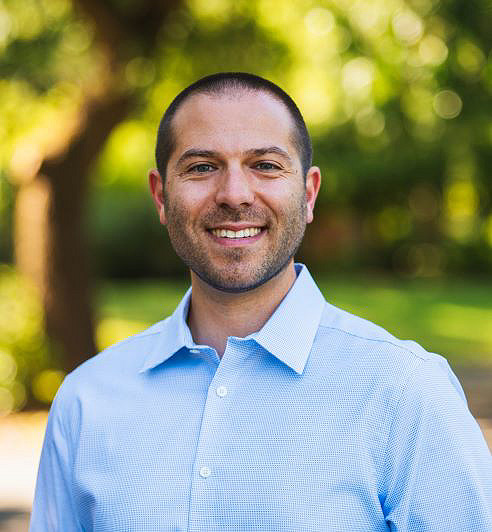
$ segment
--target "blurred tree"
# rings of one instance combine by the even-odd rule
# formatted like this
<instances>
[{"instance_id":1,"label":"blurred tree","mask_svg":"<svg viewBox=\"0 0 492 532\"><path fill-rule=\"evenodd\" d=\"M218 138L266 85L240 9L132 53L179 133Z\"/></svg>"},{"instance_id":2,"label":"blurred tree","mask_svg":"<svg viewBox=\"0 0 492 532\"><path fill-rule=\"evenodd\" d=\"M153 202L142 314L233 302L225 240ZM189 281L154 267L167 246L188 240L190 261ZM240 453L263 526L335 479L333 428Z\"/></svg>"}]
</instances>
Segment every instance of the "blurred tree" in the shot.
<instances>
[{"instance_id":1,"label":"blurred tree","mask_svg":"<svg viewBox=\"0 0 492 532\"><path fill-rule=\"evenodd\" d=\"M89 177L94 178L98 249L110 249L113 259L130 264L133 273L142 263L168 259L156 251L164 247L149 236L138 185L150 164L155 127L169 100L186 84L213 71L246 70L268 77L286 89L299 104L314 138L315 160L325 175L318 211L318 224L309 230L303 252L318 267L337 257L342 261L432 277L447 269L487 270L492 262L492 127L490 121L492 82L492 4L490 0L188 0L169 2L144 0L23 0L0 0L0 110L7 119L0 127L0 156L4 174L16 185L15 244L17 263L43 286L49 335L63 348L67 370L94 352L82 218ZM125 200L135 215L123 223ZM132 235L138 247L126 243L126 235Z\"/></svg>"},{"instance_id":2,"label":"blurred tree","mask_svg":"<svg viewBox=\"0 0 492 532\"><path fill-rule=\"evenodd\" d=\"M136 105L138 88L122 83L129 60L137 54L141 59L152 58L163 23L179 0L124 2L105 0L76 0L74 18L65 36L76 49L80 44L72 32L79 33L78 40L84 40L89 30L95 34L91 54L98 62L97 77L83 86L73 107L50 132L51 139L34 145L32 140L14 154L13 172L18 186L15 209L15 254L18 267L35 278L43 293L47 333L64 355L65 369L70 370L96 351L83 226L83 213L87 192L89 171L115 125L122 121ZM31 22L41 27L30 39L13 40L6 52L6 67L28 79L34 85L38 82L46 90L51 82L36 60L40 58L45 67L55 53L61 27L54 31L49 26L49 7L32 1L21 7L31 11ZM19 15L17 22L26 16L10 3L11 13Z\"/></svg>"}]
</instances>

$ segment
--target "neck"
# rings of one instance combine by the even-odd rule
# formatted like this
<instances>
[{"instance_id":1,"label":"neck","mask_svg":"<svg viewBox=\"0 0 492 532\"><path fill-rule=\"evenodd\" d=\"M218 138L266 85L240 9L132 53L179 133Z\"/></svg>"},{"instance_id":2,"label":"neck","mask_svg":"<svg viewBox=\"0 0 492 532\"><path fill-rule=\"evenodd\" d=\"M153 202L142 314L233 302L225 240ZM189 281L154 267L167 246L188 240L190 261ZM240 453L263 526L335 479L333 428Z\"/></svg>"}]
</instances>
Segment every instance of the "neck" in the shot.
<instances>
[{"instance_id":1,"label":"neck","mask_svg":"<svg viewBox=\"0 0 492 532\"><path fill-rule=\"evenodd\" d=\"M296 275L293 259L286 268L266 283L252 290L241 293L228 293L213 288L191 271L192 287L192 294L188 318L188 323L195 343L214 347L221 358L224 353L228 336L244 337L261 329L285 296L295 281Z\"/></svg>"}]
</instances>

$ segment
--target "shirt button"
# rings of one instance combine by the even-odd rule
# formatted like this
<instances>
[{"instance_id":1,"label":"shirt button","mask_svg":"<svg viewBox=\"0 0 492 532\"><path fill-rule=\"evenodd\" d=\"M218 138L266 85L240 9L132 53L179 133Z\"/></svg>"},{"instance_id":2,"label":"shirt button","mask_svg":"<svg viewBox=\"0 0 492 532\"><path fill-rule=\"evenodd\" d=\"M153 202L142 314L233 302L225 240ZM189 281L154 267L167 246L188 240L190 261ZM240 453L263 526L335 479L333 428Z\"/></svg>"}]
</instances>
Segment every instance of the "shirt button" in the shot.
<instances>
[{"instance_id":1,"label":"shirt button","mask_svg":"<svg viewBox=\"0 0 492 532\"><path fill-rule=\"evenodd\" d=\"M219 397L223 397L227 395L228 391L226 387L224 386L219 386L216 390L216 392Z\"/></svg>"},{"instance_id":2,"label":"shirt button","mask_svg":"<svg viewBox=\"0 0 492 532\"><path fill-rule=\"evenodd\" d=\"M199 473L201 477L205 478L209 477L211 473L211 469L209 467L203 466L202 468L201 466Z\"/></svg>"},{"instance_id":3,"label":"shirt button","mask_svg":"<svg viewBox=\"0 0 492 532\"><path fill-rule=\"evenodd\" d=\"M189 349L190 353L195 354L199 354L200 352L200 350L196 349L190 349L190 351Z\"/></svg>"}]
</instances>

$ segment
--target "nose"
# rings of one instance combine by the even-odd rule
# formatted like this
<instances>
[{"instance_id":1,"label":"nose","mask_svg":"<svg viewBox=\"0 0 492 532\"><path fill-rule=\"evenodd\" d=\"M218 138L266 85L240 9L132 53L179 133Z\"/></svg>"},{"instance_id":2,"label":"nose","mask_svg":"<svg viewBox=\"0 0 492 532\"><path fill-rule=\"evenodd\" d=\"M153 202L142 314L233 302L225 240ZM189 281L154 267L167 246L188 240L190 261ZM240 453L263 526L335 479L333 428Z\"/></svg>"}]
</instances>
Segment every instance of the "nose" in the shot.
<instances>
[{"instance_id":1,"label":"nose","mask_svg":"<svg viewBox=\"0 0 492 532\"><path fill-rule=\"evenodd\" d=\"M250 205L254 202L255 196L250 179L244 170L240 166L228 167L219 181L216 194L216 203L220 205L226 205L232 208L237 208L243 205Z\"/></svg>"}]
</instances>

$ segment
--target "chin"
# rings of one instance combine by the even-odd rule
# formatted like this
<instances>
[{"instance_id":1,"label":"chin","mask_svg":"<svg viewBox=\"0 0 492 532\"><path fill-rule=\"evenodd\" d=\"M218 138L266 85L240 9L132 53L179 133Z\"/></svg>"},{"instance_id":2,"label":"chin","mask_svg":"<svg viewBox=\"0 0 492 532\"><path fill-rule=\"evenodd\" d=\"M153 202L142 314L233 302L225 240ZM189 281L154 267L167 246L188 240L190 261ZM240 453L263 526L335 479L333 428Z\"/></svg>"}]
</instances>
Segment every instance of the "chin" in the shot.
<instances>
[{"instance_id":1,"label":"chin","mask_svg":"<svg viewBox=\"0 0 492 532\"><path fill-rule=\"evenodd\" d=\"M196 275L204 282L215 289L223 292L232 293L238 293L250 291L264 283L267 280L259 279L261 280L241 277L239 277L227 278L226 276L208 275L201 272L195 271Z\"/></svg>"},{"instance_id":2,"label":"chin","mask_svg":"<svg viewBox=\"0 0 492 532\"><path fill-rule=\"evenodd\" d=\"M258 275L252 276L251 273L252 267L249 268L247 272L233 272L233 267L228 267L222 276L220 272L214 271L213 273L209 272L201 272L193 270L198 277L207 284L217 290L228 293L243 293L253 290L266 283L281 272L288 265L289 261L281 267L258 273Z\"/></svg>"}]
</instances>

